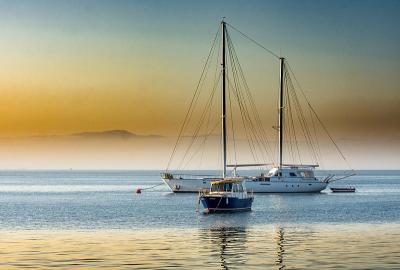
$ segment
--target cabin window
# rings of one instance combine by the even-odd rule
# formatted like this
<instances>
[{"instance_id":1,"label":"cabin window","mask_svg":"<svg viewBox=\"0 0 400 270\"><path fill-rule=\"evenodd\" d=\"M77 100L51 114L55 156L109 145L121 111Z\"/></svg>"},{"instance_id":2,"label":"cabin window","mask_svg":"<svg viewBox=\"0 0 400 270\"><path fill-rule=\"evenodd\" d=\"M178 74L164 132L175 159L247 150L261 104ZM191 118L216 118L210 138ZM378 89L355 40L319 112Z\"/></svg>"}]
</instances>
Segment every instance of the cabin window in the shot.
<instances>
[{"instance_id":1,"label":"cabin window","mask_svg":"<svg viewBox=\"0 0 400 270\"><path fill-rule=\"evenodd\" d=\"M232 189L232 183L227 183L226 182L224 191L231 191Z\"/></svg>"},{"instance_id":2,"label":"cabin window","mask_svg":"<svg viewBox=\"0 0 400 270\"><path fill-rule=\"evenodd\" d=\"M310 178L314 177L313 172L311 171L306 171L305 174L305 176Z\"/></svg>"},{"instance_id":3,"label":"cabin window","mask_svg":"<svg viewBox=\"0 0 400 270\"><path fill-rule=\"evenodd\" d=\"M301 171L301 176L305 178L313 178L314 176L313 172L311 171L303 171L302 173Z\"/></svg>"},{"instance_id":4,"label":"cabin window","mask_svg":"<svg viewBox=\"0 0 400 270\"><path fill-rule=\"evenodd\" d=\"M236 192L241 192L242 190L242 186L239 184L234 184L233 187L233 191Z\"/></svg>"},{"instance_id":5,"label":"cabin window","mask_svg":"<svg viewBox=\"0 0 400 270\"><path fill-rule=\"evenodd\" d=\"M292 172L290 172L290 176L292 177L296 177L296 174Z\"/></svg>"},{"instance_id":6,"label":"cabin window","mask_svg":"<svg viewBox=\"0 0 400 270\"><path fill-rule=\"evenodd\" d=\"M223 190L223 185L221 184L216 184L211 186L211 191L216 192L224 191Z\"/></svg>"}]
</instances>

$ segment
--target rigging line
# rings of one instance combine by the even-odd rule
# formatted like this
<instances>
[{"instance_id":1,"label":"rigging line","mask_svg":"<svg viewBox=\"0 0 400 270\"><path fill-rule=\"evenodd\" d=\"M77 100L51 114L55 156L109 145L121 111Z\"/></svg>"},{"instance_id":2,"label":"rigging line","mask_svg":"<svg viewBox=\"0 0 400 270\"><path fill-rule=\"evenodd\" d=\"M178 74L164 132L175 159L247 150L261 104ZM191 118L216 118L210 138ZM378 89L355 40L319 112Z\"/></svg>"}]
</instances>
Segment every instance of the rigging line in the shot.
<instances>
[{"instance_id":1,"label":"rigging line","mask_svg":"<svg viewBox=\"0 0 400 270\"><path fill-rule=\"evenodd\" d=\"M256 45L260 47L271 54L272 55L278 59L281 58L271 50L265 47L256 41L252 38L242 32L230 24L228 23L225 24L229 26L233 29L249 40L256 44Z\"/></svg>"},{"instance_id":2,"label":"rigging line","mask_svg":"<svg viewBox=\"0 0 400 270\"><path fill-rule=\"evenodd\" d=\"M198 123L191 140L187 148L183 157L180 162L178 167L182 166L191 148L194 143L198 138L198 134L202 126L207 115L207 112L212 109L211 108L214 96L219 80L216 82L214 82L215 84L213 89L210 95L208 100L205 105L204 109L201 115ZM219 75L218 80L220 77Z\"/></svg>"},{"instance_id":3,"label":"rigging line","mask_svg":"<svg viewBox=\"0 0 400 270\"><path fill-rule=\"evenodd\" d=\"M262 145L266 154L267 154L268 158L270 161L272 160L270 154L272 151L268 141L265 129L263 127L261 119L258 113L257 107L252 96L240 66L240 63L238 62L239 69L238 69L241 76L244 85L245 95L243 96L247 97L253 117L254 117L255 124L253 130L254 128L255 135ZM251 118L250 113L249 111L249 118Z\"/></svg>"},{"instance_id":4,"label":"rigging line","mask_svg":"<svg viewBox=\"0 0 400 270\"><path fill-rule=\"evenodd\" d=\"M292 143L291 138L290 121L288 121L289 118L287 113L288 109L288 104L287 100L288 98L288 94L286 93L288 88L287 81L288 80L284 79L284 89L287 90L283 92L283 98L284 102L283 106L284 122L283 120L284 132L283 140L285 141L284 147L285 146L282 150L283 152L286 148L288 155L286 155L291 157L294 164L294 160L292 151Z\"/></svg>"},{"instance_id":5,"label":"rigging line","mask_svg":"<svg viewBox=\"0 0 400 270\"><path fill-rule=\"evenodd\" d=\"M291 103L290 94L287 93L287 107L288 109L291 128L293 132L293 135L296 148L297 152L298 160L300 164L302 163L301 159L300 154L297 137L296 134L296 130L292 111L292 107ZM293 153L293 159L295 162L295 156ZM287 85L287 80L285 80L286 82Z\"/></svg>"},{"instance_id":6,"label":"rigging line","mask_svg":"<svg viewBox=\"0 0 400 270\"><path fill-rule=\"evenodd\" d=\"M263 130L260 118L253 98L250 91L243 72L232 42L230 37L228 34L228 43L230 46L230 54L232 55L231 60L233 64L236 77L236 80L240 81L238 77L238 72L242 80L246 96L242 93L244 104L247 104L248 101L253 115L255 119L254 119L258 125L254 125L252 119L250 112L247 110L247 106L248 105L244 106L246 118L248 121L253 135L257 145L261 148L264 148L265 152L270 160L269 152L273 152L271 150L267 150L267 148L270 148L268 142L266 138L265 130ZM247 101L246 101L245 97L247 97ZM262 156L263 154L262 150L261 152ZM238 91L242 92L241 90Z\"/></svg>"},{"instance_id":7,"label":"rigging line","mask_svg":"<svg viewBox=\"0 0 400 270\"><path fill-rule=\"evenodd\" d=\"M312 158L313 157L315 162L317 163L318 161L315 151L314 146L312 139L311 133L309 130L306 119L304 115L304 113L298 98L294 87L291 80L290 76L288 72L284 72L287 80L290 84L290 93L292 94L295 105L296 110L297 112L297 116L300 124L307 143L309 147L309 151Z\"/></svg>"},{"instance_id":8,"label":"rigging line","mask_svg":"<svg viewBox=\"0 0 400 270\"><path fill-rule=\"evenodd\" d=\"M231 88L234 89L234 96L235 96L238 103L240 113L245 133L251 154L252 154L254 160L258 160L257 156L256 158L255 147L252 139L248 133L248 129L246 127L246 121L243 110L243 106L237 87L233 86L230 79L229 81L228 79L228 84L231 85ZM236 86L235 76L233 76L234 78L234 83Z\"/></svg>"},{"instance_id":9,"label":"rigging line","mask_svg":"<svg viewBox=\"0 0 400 270\"><path fill-rule=\"evenodd\" d=\"M290 100L291 100L289 96L289 103L291 119L294 132L294 138L296 143L296 147L299 163L302 164L302 161L299 148L297 137L295 123L294 125L294 120L292 112L292 106Z\"/></svg>"},{"instance_id":10,"label":"rigging line","mask_svg":"<svg viewBox=\"0 0 400 270\"><path fill-rule=\"evenodd\" d=\"M274 163L275 163L274 166L278 166L276 165L279 164L279 143L277 143L279 140L279 131L281 127L280 128L279 121L279 114L280 100L279 94L275 96L275 106L276 110L275 121L274 126L271 127L275 130L274 136L275 134L275 147L274 154L275 159L276 159ZM279 82L278 86L280 83L280 78L278 78ZM280 90L279 88L277 92L281 91Z\"/></svg>"},{"instance_id":11,"label":"rigging line","mask_svg":"<svg viewBox=\"0 0 400 270\"><path fill-rule=\"evenodd\" d=\"M290 150L291 145L290 136L290 127L288 119L287 108L287 93L285 96L285 92L287 92L287 87L288 88L286 79L284 79L284 88L286 91L283 92L283 103L284 101L283 108L284 121L280 123L283 124L284 129L283 140L285 142L282 151L284 155L285 151L287 152L287 156L291 156L291 157L293 160L293 156ZM292 160L293 162L294 164L294 161Z\"/></svg>"},{"instance_id":12,"label":"rigging line","mask_svg":"<svg viewBox=\"0 0 400 270\"><path fill-rule=\"evenodd\" d=\"M193 136L191 141L185 152L185 153L178 167L182 166L183 163L186 157L194 142L198 137L198 134L202 126L207 113L207 110L212 104L215 92L219 82L219 78L220 80L221 76L219 76L217 81L214 86L211 94L206 104L203 112L201 116L198 124L195 130L194 136Z\"/></svg>"},{"instance_id":13,"label":"rigging line","mask_svg":"<svg viewBox=\"0 0 400 270\"><path fill-rule=\"evenodd\" d=\"M296 163L295 152L295 146L297 147L298 142L295 133L295 127L292 115L292 109L290 100L290 92L289 94L287 90L286 92L286 102L284 107L286 119L290 120L288 121L284 121L287 123L288 135L290 136L289 140L289 144L292 152L292 155L293 163ZM285 89L290 89L289 83L287 79L285 79Z\"/></svg>"},{"instance_id":14,"label":"rigging line","mask_svg":"<svg viewBox=\"0 0 400 270\"><path fill-rule=\"evenodd\" d=\"M234 152L235 164L237 164L237 160L236 145L235 134L235 130L233 124L234 120L233 115L232 105L231 96L231 91L229 87L228 90L228 96L230 109L230 113L231 117L230 116L231 124L232 134L233 140Z\"/></svg>"},{"instance_id":15,"label":"rigging line","mask_svg":"<svg viewBox=\"0 0 400 270\"><path fill-rule=\"evenodd\" d=\"M230 79L228 82L234 90L234 92L236 99L238 103L239 109L240 112L243 125L246 136L250 151L252 155L254 160L258 160L258 159L257 155L255 151L256 151L252 137L251 137L247 128L246 121L245 107L243 104L240 93L237 80L238 80L236 74L233 74L234 82L235 86L232 85Z\"/></svg>"},{"instance_id":16,"label":"rigging line","mask_svg":"<svg viewBox=\"0 0 400 270\"><path fill-rule=\"evenodd\" d=\"M342 152L339 147L336 143L333 138L330 134L326 127L323 123L314 109L310 103L309 99L308 99L303 90L294 73L291 68L289 64L288 63L289 69L289 70L292 74L295 80L298 85L300 90L308 105L316 117L318 121L321 125L334 145L341 156L346 163L348 167L352 170L354 170Z\"/></svg>"},{"instance_id":17,"label":"rigging line","mask_svg":"<svg viewBox=\"0 0 400 270\"><path fill-rule=\"evenodd\" d=\"M199 92L194 102L194 105L192 109L189 113L188 121L186 123L186 127L188 127L188 125L191 120L194 113L197 102L200 96L200 90ZM203 79L199 81L199 90L203 89L203 85L205 84L205 79L208 73L211 63L212 62L210 62L207 67L203 76ZM217 74L214 74L214 84L216 83L215 76ZM213 51L211 55L211 57L213 56L215 51ZM203 111L203 115L205 112L207 111ZM200 125L201 125L201 120L200 123L199 121ZM207 106L206 104L206 106L205 109Z\"/></svg>"},{"instance_id":18,"label":"rigging line","mask_svg":"<svg viewBox=\"0 0 400 270\"><path fill-rule=\"evenodd\" d=\"M323 163L323 159L322 157L320 143L318 139L317 127L314 119L314 115L312 111L308 105L308 108L309 112L313 127L314 135L315 140L317 148L317 153L319 157L320 161L322 167L324 167Z\"/></svg>"},{"instance_id":19,"label":"rigging line","mask_svg":"<svg viewBox=\"0 0 400 270\"><path fill-rule=\"evenodd\" d=\"M254 116L256 123L258 126L258 132L267 155L270 161L274 160L270 157L270 153L272 154L273 152L271 146L270 146L267 134L264 128L263 127L261 119L258 112L257 107L252 96L250 89L245 78L244 73L232 42L230 36L228 36L230 43L232 43L232 50L235 61L236 62L238 66L237 70L238 70L243 82L243 85L245 89L245 92L250 104L250 107Z\"/></svg>"},{"instance_id":20,"label":"rigging line","mask_svg":"<svg viewBox=\"0 0 400 270\"><path fill-rule=\"evenodd\" d=\"M262 154L264 161L269 159L264 157L264 153L266 153L268 157L269 152L265 144L265 138L263 141L263 134L262 129L262 125L258 124L257 113L258 113L247 84L240 66L240 62L239 61L233 45L229 36L231 60L233 64L234 76L237 85L239 101L241 112L245 120L247 120L250 131L251 131L250 136L246 129L246 135L253 146L255 155L254 158L258 160L257 153L255 145L260 149L264 148L265 152L261 151L259 152ZM252 110L249 112L247 102ZM242 84L245 91L242 90ZM244 127L246 128L246 124L244 122ZM254 117L255 122L252 121Z\"/></svg>"},{"instance_id":21,"label":"rigging line","mask_svg":"<svg viewBox=\"0 0 400 270\"><path fill-rule=\"evenodd\" d=\"M233 74L234 81L235 87L234 87L236 99L237 99L242 119L243 125L245 129L246 134L251 152L255 161L259 161L255 145L253 138L254 134L254 130L253 133L249 133L246 127L246 119L250 129L253 130L252 124L246 107L245 100L242 96L244 96L243 95L240 90L240 83L239 79L237 75L235 62L233 58L232 53L230 53L230 58L232 65ZM231 45L228 41L228 49L230 44Z\"/></svg>"},{"instance_id":22,"label":"rigging line","mask_svg":"<svg viewBox=\"0 0 400 270\"><path fill-rule=\"evenodd\" d=\"M220 65L218 59L220 59L220 51L222 50L217 50L217 60L215 65L214 78L214 84L213 82L214 86L217 80L217 73L221 76L221 72L219 73L218 72L218 68ZM202 152L200 157L199 168L201 168L205 151L205 145L208 138L203 142ZM208 131L210 122L212 110L212 104L211 104L207 121L206 129ZM217 47L219 48L221 44L221 39L218 39L218 45ZM219 78L218 79L219 81Z\"/></svg>"},{"instance_id":23,"label":"rigging line","mask_svg":"<svg viewBox=\"0 0 400 270\"><path fill-rule=\"evenodd\" d=\"M189 118L190 112L192 109L192 107L195 102L196 96L198 96L199 88L200 90L200 85L205 73L206 67L207 67L212 53L215 46L215 43L219 34L220 30L220 28L218 28L218 30L215 35L211 48L207 57L206 62L203 68L200 78L198 82L193 96L186 114L182 125L177 139L167 165L166 171L168 171L171 164L171 162L176 152L176 149L178 144L181 139L183 131Z\"/></svg>"},{"instance_id":24,"label":"rigging line","mask_svg":"<svg viewBox=\"0 0 400 270\"><path fill-rule=\"evenodd\" d=\"M241 115L241 117L245 132L250 151L255 161L258 161L258 159L255 146L254 147L254 142L251 135L246 127L247 114L246 113L246 108L241 97L240 87L240 83L239 79L237 75L235 61L233 58L231 43L229 37L229 35L227 35L228 39L228 43L229 59L231 63L234 82L235 87L231 87L235 90L234 93L238 103ZM228 83L232 83L229 80Z\"/></svg>"},{"instance_id":25,"label":"rigging line","mask_svg":"<svg viewBox=\"0 0 400 270\"><path fill-rule=\"evenodd\" d=\"M207 115L206 126L205 131L206 129L206 133L204 136L203 140L199 145L203 150L200 157L199 167L200 169L201 165L203 158L205 147L201 147L204 146L206 141L211 133L209 131L208 133L211 116L212 108L212 102L214 101L211 101L209 108L205 108L205 111L208 110ZM182 169L184 170L189 164L196 154L198 153L199 149L197 149L192 155L186 164ZM214 86L216 82L214 80Z\"/></svg>"},{"instance_id":26,"label":"rigging line","mask_svg":"<svg viewBox=\"0 0 400 270\"><path fill-rule=\"evenodd\" d=\"M199 168L201 168L203 162L203 158L205 151L205 145L208 138L208 136L212 133L209 133L206 137L206 138L202 144L203 145L202 150L201 156L200 157ZM208 119L207 117L206 131L209 130L211 120L212 110L212 105L211 103L209 110Z\"/></svg>"},{"instance_id":27,"label":"rigging line","mask_svg":"<svg viewBox=\"0 0 400 270\"><path fill-rule=\"evenodd\" d=\"M285 84L287 91L286 90L288 97L289 95L289 101L288 104L287 102L289 108L291 109L290 105L292 105L289 103L290 101L290 96L294 95L293 94L292 92L293 90L290 83L289 79L286 72L285 71L284 77L285 75ZM299 117L300 113L298 113L296 114L299 120L300 126L302 129L304 135L304 129L302 125L303 124ZM296 104L295 99L293 96L294 102L293 100L296 111L298 111L298 107L296 107ZM291 120L293 121L293 117ZM291 114L291 111L290 112ZM296 142L297 144L297 141Z\"/></svg>"},{"instance_id":28,"label":"rigging line","mask_svg":"<svg viewBox=\"0 0 400 270\"><path fill-rule=\"evenodd\" d=\"M317 135L317 130L316 128L313 114L310 108L308 107L312 124L314 133L314 135L317 147L317 152L321 167L321 169L324 169L324 166L321 153L319 142Z\"/></svg>"},{"instance_id":29,"label":"rigging line","mask_svg":"<svg viewBox=\"0 0 400 270\"><path fill-rule=\"evenodd\" d=\"M292 94L295 106L297 112L298 119L300 124L307 143L312 151L310 153L312 157L313 155L316 163L318 159L316 155L312 138L311 133L309 130L305 116L296 93L295 88L294 88L289 74L286 71L285 75L287 80L289 84L289 89L291 94Z\"/></svg>"},{"instance_id":30,"label":"rigging line","mask_svg":"<svg viewBox=\"0 0 400 270\"><path fill-rule=\"evenodd\" d=\"M288 100L288 95L285 95L284 100L285 100L284 111L285 116L284 127L285 132L284 132L285 148L286 148L289 155L292 159L293 164L295 163L294 159L292 143L291 138L291 130L290 121L286 121L290 119L289 118L287 113L288 109L287 110L288 106L287 98ZM287 85L286 87L287 82L285 82L285 89L287 89Z\"/></svg>"},{"instance_id":31,"label":"rigging line","mask_svg":"<svg viewBox=\"0 0 400 270\"><path fill-rule=\"evenodd\" d=\"M184 167L183 165L183 170L187 168L187 167L190 163L196 154L202 149L204 150L205 146L204 148L206 142L210 136L218 126L219 125L219 121L217 121L213 128L204 136L202 141L186 163ZM204 151L201 152L204 153Z\"/></svg>"},{"instance_id":32,"label":"rigging line","mask_svg":"<svg viewBox=\"0 0 400 270\"><path fill-rule=\"evenodd\" d=\"M214 76L214 83L217 79L217 73L219 77L221 72L218 72L218 69L221 65L219 61L220 57L221 50L217 50L217 55L215 67ZM220 48L221 46L221 41L222 43L221 39L218 39L218 46L216 47Z\"/></svg>"},{"instance_id":33,"label":"rigging line","mask_svg":"<svg viewBox=\"0 0 400 270\"><path fill-rule=\"evenodd\" d=\"M217 73L219 77L220 75L221 77L221 72L218 73L218 69L220 65L219 61L220 57L221 50L217 50L217 56L216 58L217 60L215 64L214 77L214 86L216 82L216 81L220 79L221 78L217 78ZM208 130L211 116L212 109L212 105L211 104L209 111L208 119L207 122L207 126L206 130ZM205 147L203 147L200 159L199 169L200 168L203 160L203 158L205 151ZM223 39L218 39L217 49L218 48L220 48L222 40ZM206 142L208 138L204 141L203 145L205 145ZM220 27L219 29L221 29ZM217 85L216 87L218 87Z\"/></svg>"},{"instance_id":34,"label":"rigging line","mask_svg":"<svg viewBox=\"0 0 400 270\"><path fill-rule=\"evenodd\" d=\"M307 123L306 119L306 115L303 111L303 109L301 109L302 117L305 124L306 129L308 138L312 147L312 153L317 161L318 163L318 160L321 160L321 158L318 140L317 135L316 137L315 127L311 111L309 107L307 106L310 113L311 119L313 125L313 129L310 128ZM294 93L297 93L293 85L291 78L290 79L293 89ZM300 104L300 102L298 98L297 99L297 94L295 94L296 100L298 100L298 104ZM311 132L314 131L314 134Z\"/></svg>"}]
</instances>

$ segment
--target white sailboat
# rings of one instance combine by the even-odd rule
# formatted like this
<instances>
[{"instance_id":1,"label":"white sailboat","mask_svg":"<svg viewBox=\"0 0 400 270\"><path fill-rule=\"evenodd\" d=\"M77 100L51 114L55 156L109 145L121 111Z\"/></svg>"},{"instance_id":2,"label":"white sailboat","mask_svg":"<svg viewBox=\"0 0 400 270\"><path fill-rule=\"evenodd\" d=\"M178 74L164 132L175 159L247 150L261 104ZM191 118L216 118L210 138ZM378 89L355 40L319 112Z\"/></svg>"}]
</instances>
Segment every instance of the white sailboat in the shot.
<instances>
[{"instance_id":1,"label":"white sailboat","mask_svg":"<svg viewBox=\"0 0 400 270\"><path fill-rule=\"evenodd\" d=\"M197 192L202 189L210 188L211 182L219 179L224 180L227 176L227 168L232 169L231 173L234 177L238 176L237 170L244 167L266 167L263 172L256 176L243 176L247 190L256 193L306 193L319 192L325 189L330 182L348 177L350 175L334 178L334 175L330 175L320 178L316 177L314 170L320 165L316 164L309 165L301 164L285 164L283 161L285 126L285 87L288 74L286 67L286 62L285 58L273 55L279 59L280 66L279 105L279 121L277 129L279 133L278 140L278 162L275 164L266 163L240 164L227 165L227 134L226 120L227 116L226 109L226 87L227 83L226 74L226 41L230 39L227 36L227 22L221 21L222 51L222 115L221 119L222 133L221 139L222 149L222 175L218 176L210 176L187 174L182 174L167 170L162 175L162 179L172 192L180 193L189 192ZM178 137L177 143L180 141ZM337 149L343 157L342 153ZM267 167L271 167L268 171Z\"/></svg>"}]
</instances>

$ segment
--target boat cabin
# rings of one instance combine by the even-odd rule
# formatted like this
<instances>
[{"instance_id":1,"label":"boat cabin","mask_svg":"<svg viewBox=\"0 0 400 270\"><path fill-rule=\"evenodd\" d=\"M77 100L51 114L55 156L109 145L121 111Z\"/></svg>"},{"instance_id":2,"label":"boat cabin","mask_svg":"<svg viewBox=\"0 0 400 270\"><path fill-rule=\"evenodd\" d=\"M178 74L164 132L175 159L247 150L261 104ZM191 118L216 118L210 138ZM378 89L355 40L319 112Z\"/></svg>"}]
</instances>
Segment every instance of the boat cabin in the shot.
<instances>
[{"instance_id":1,"label":"boat cabin","mask_svg":"<svg viewBox=\"0 0 400 270\"><path fill-rule=\"evenodd\" d=\"M210 192L213 193L233 192L246 192L246 191L243 185L243 179L241 178L234 178L232 179L227 179L215 181L212 181L211 184Z\"/></svg>"},{"instance_id":2,"label":"boat cabin","mask_svg":"<svg viewBox=\"0 0 400 270\"><path fill-rule=\"evenodd\" d=\"M272 168L267 175L267 177L293 177L310 178L314 178L314 172L312 169L308 168L303 168L291 167L287 168L283 167L284 168Z\"/></svg>"}]
</instances>

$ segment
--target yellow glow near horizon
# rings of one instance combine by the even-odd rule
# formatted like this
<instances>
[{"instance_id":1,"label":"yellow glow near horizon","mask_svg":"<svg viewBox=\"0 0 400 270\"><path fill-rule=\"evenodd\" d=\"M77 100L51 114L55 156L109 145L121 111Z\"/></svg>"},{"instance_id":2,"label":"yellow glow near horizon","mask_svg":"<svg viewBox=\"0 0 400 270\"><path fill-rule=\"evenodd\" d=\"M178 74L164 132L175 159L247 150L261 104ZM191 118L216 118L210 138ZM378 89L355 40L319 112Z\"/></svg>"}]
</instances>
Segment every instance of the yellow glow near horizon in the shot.
<instances>
[{"instance_id":1,"label":"yellow glow near horizon","mask_svg":"<svg viewBox=\"0 0 400 270\"><path fill-rule=\"evenodd\" d=\"M123 129L139 134L177 135L198 80L221 14L227 15L231 23L276 52L282 48L282 53L288 60L296 75L322 119L335 138L350 140L374 140L392 145L400 136L399 61L399 44L397 7L391 3L369 4L362 11L353 3L348 3L345 10L332 3L311 3L312 8L305 8L296 2L284 3L279 1L270 3L258 2L244 10L240 3L226 5L223 0L211 11L208 4L170 1L156 5L152 2L102 3L74 2L0 2L0 138L57 135L65 135L78 132ZM231 29L237 53L266 128L273 132L272 126L276 124L276 102L279 65L276 61L258 51L257 47L242 38ZM275 17L283 10L287 11L287 20ZM376 12L377 7L386 12ZM364 148L368 148L368 142L364 142ZM389 56L382 58L382 52Z\"/></svg>"}]
</instances>

